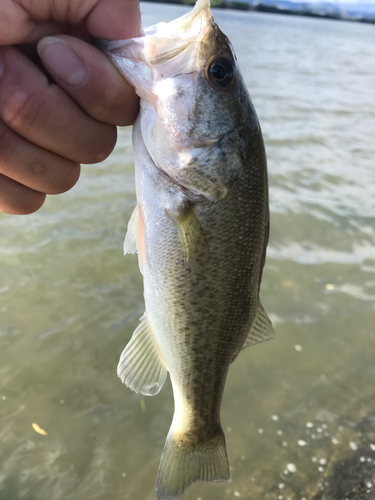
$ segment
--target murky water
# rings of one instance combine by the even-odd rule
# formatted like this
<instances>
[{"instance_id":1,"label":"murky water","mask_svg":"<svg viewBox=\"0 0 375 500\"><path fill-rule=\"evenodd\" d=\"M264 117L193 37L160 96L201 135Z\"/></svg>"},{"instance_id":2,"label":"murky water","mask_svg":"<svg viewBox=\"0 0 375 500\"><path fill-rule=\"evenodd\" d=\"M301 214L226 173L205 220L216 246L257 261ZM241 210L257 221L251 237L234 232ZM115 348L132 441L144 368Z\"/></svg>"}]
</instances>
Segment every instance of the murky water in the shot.
<instances>
[{"instance_id":1,"label":"murky water","mask_svg":"<svg viewBox=\"0 0 375 500\"><path fill-rule=\"evenodd\" d=\"M375 65L375 32L373 26L300 18L215 10L217 21L233 42L262 125L269 158L271 216L271 237L262 290L262 301L273 320L278 335L274 341L243 351L230 369L222 411L232 475L231 483L215 485L195 484L185 496L186 500L221 500L233 498L309 500L320 493L336 462L353 456L374 465L375 435L360 423L374 413L375 339ZM174 407L169 383L156 398L143 398L126 389L116 377L117 360L143 312L142 283L135 256L122 257L122 241L135 202L130 129L121 130L118 145L111 157L102 164L85 167L79 184L68 194L51 198L38 214L22 217L0 216L0 500L78 500L155 499L154 487L159 461ZM143 4L144 24L171 19L186 11L185 7ZM46 437L33 431L34 422L47 432Z\"/></svg>"}]
</instances>

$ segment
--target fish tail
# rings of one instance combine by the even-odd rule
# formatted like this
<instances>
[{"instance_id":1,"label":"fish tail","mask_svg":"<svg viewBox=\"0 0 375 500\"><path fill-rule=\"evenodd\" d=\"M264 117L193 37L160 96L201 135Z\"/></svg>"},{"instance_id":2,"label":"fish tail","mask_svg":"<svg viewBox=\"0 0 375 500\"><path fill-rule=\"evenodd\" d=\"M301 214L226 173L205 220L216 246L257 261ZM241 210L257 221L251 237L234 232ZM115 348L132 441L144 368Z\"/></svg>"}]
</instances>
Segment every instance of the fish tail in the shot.
<instances>
[{"instance_id":1,"label":"fish tail","mask_svg":"<svg viewBox=\"0 0 375 500\"><path fill-rule=\"evenodd\" d=\"M167 437L160 464L156 487L156 492L158 500L177 500L194 482L216 482L227 481L230 476L224 433L221 427L219 426L217 433L212 437L202 442L191 444L186 441L180 433L177 440L174 433L170 431Z\"/></svg>"}]
</instances>

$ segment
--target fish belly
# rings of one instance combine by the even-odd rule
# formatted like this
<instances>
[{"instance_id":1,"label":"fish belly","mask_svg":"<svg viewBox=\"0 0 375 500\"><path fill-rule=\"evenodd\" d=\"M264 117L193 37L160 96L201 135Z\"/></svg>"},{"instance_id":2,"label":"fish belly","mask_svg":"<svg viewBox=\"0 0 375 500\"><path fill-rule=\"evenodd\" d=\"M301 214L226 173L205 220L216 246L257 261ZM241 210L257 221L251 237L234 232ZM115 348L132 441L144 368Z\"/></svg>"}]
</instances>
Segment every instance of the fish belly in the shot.
<instances>
[{"instance_id":1,"label":"fish belly","mask_svg":"<svg viewBox=\"0 0 375 500\"><path fill-rule=\"evenodd\" d=\"M144 256L142 266L147 319L159 354L171 377L175 402L175 413L162 458L157 487L159 498L178 498L193 481L227 480L229 475L224 436L220 423L220 406L229 365L241 350L255 316L257 308L267 213L267 200L259 186L255 190L250 173L242 177L221 201L196 203L193 209L206 237L209 250L196 248L194 266L187 263L176 224L170 214L175 213L184 202L184 193L155 166L143 144L139 123L133 131L136 159L137 199L144 222L143 249L138 249Z\"/></svg>"}]
</instances>

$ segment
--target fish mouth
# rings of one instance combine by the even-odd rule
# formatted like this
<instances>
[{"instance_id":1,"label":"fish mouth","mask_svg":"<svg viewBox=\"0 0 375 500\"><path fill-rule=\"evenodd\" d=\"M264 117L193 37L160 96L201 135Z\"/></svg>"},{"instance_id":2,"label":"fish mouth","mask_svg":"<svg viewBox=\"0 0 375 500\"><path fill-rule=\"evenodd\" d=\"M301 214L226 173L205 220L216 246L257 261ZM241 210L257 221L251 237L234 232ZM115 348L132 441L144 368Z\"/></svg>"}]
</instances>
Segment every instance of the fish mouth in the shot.
<instances>
[{"instance_id":1,"label":"fish mouth","mask_svg":"<svg viewBox=\"0 0 375 500\"><path fill-rule=\"evenodd\" d=\"M135 88L139 96L144 98L151 97L153 84L161 77L173 77L177 74L193 72L199 70L199 50L201 42L213 28L214 24L213 17L211 13L209 0L198 0L196 4L192 10L179 18L167 23L162 22L144 29L141 36L132 39L115 41L101 40L94 40L94 45L107 55L123 75Z\"/></svg>"},{"instance_id":2,"label":"fish mouth","mask_svg":"<svg viewBox=\"0 0 375 500\"><path fill-rule=\"evenodd\" d=\"M145 30L145 37L148 38L147 50L149 55L148 60L149 64L154 66L163 64L175 58L189 47L193 43L199 43L206 34L212 27L213 17L211 13L209 0L198 0L193 9L182 17L168 23L160 23L150 27Z\"/></svg>"}]
</instances>

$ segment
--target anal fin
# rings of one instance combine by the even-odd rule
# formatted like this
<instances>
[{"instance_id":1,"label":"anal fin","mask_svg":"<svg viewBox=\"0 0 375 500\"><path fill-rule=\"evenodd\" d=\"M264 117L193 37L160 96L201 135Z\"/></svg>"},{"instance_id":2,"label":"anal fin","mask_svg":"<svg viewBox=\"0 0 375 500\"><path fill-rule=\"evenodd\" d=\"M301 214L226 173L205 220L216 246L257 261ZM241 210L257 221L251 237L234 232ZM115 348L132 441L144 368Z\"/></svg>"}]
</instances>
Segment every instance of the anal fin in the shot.
<instances>
[{"instance_id":1,"label":"anal fin","mask_svg":"<svg viewBox=\"0 0 375 500\"><path fill-rule=\"evenodd\" d=\"M257 312L251 328L243 346L243 349L259 343L273 339L275 337L275 333L272 324L259 299Z\"/></svg>"},{"instance_id":2,"label":"anal fin","mask_svg":"<svg viewBox=\"0 0 375 500\"><path fill-rule=\"evenodd\" d=\"M121 355L117 370L118 375L124 384L135 392L150 396L155 395L160 391L166 379L167 374L167 370L157 350L151 329L147 319L146 314L141 318L141 322L135 330L131 339Z\"/></svg>"}]
</instances>

